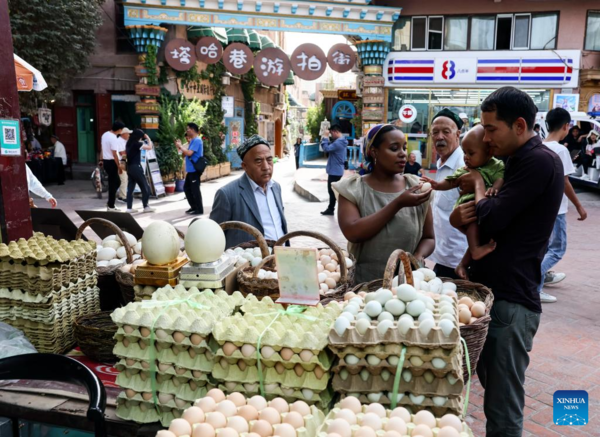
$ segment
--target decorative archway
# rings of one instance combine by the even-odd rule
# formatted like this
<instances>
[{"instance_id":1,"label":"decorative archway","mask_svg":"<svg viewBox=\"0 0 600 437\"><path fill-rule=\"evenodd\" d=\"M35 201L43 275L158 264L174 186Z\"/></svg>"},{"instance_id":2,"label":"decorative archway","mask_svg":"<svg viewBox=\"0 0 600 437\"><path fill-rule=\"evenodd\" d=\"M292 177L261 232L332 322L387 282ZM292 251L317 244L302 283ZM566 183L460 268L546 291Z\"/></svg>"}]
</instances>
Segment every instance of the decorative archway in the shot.
<instances>
[{"instance_id":1,"label":"decorative archway","mask_svg":"<svg viewBox=\"0 0 600 437\"><path fill-rule=\"evenodd\" d=\"M347 129L349 134L351 134L351 138L355 138L355 130L354 126L350 121L356 116L356 109L353 103L349 101L340 101L333 106L331 115L332 119L332 124L340 124L345 131Z\"/></svg>"}]
</instances>

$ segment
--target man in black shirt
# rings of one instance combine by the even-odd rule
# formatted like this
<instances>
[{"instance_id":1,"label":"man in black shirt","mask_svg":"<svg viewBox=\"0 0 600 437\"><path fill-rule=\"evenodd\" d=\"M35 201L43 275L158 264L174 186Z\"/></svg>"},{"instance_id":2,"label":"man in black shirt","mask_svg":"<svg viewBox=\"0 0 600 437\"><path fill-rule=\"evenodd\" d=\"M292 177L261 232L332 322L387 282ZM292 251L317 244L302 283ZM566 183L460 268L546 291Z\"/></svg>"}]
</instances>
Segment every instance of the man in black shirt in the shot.
<instances>
[{"instance_id":1,"label":"man in black shirt","mask_svg":"<svg viewBox=\"0 0 600 437\"><path fill-rule=\"evenodd\" d=\"M559 208L564 190L564 180L562 163L557 155L542 144L542 140L533 130L536 112L536 105L526 93L511 87L504 87L491 94L481 105L483 125L485 129L484 141L489 142L494 154L509 157L505 171L505 183L496 197L486 198L484 181L478 172L471 172L459 180L462 191L475 193L475 201L457 208L451 218L452 226L460 226L478 220L482 243L493 239L497 244L495 251L470 266L470 276L473 281L482 283L491 288L495 297L487 339L477 367L477 373L485 390L484 403L487 437L516 437L522 435L525 394L525 372L529 363L529 356L540 321L541 305L537 288L541 280L541 265Z\"/></svg>"},{"instance_id":2,"label":"man in black shirt","mask_svg":"<svg viewBox=\"0 0 600 437\"><path fill-rule=\"evenodd\" d=\"M422 168L420 164L416 162L416 156L414 153L410 153L407 164L405 166L404 174L412 174L417 176L421 176L421 168Z\"/></svg>"}]
</instances>

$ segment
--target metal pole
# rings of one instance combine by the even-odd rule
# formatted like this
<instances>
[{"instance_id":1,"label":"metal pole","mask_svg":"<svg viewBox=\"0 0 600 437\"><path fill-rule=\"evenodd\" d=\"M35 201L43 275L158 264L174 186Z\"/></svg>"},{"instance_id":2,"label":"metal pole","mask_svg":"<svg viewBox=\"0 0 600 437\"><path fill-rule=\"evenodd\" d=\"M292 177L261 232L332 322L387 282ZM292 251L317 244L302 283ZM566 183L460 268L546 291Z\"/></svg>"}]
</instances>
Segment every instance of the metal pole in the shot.
<instances>
[{"instance_id":1,"label":"metal pole","mask_svg":"<svg viewBox=\"0 0 600 437\"><path fill-rule=\"evenodd\" d=\"M32 226L24 156L21 154L17 156L0 156L0 221L2 241L6 242L23 238L28 238L32 236ZM13 54L13 45L7 0L0 0L0 75L3 79L0 83L0 119L20 119L20 113Z\"/></svg>"}]
</instances>

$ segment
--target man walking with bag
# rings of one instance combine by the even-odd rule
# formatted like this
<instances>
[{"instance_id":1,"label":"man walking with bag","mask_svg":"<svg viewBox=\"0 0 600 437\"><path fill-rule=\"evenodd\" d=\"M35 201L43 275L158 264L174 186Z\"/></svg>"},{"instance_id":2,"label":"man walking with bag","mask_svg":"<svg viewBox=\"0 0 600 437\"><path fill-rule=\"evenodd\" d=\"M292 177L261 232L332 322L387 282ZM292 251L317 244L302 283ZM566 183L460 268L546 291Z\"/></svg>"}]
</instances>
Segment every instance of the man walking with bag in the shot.
<instances>
[{"instance_id":1,"label":"man walking with bag","mask_svg":"<svg viewBox=\"0 0 600 437\"><path fill-rule=\"evenodd\" d=\"M198 124L192 123L187 124L187 133L189 140L189 145L187 150L183 148L180 140L176 140L175 145L185 158L186 162L185 166L186 174L184 189L190 208L186 213L192 215L203 215L203 211L202 198L200 188L200 178L206 166L206 160L204 156L202 140L198 137L199 131Z\"/></svg>"}]
</instances>

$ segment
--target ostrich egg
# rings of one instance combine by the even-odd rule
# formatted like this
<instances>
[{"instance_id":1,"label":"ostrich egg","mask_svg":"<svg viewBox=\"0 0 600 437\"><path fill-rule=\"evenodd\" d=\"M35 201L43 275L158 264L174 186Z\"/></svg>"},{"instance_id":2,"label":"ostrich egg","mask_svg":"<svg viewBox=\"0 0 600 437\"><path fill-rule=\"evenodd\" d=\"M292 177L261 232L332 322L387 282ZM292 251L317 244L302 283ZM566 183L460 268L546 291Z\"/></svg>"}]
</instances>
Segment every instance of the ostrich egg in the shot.
<instances>
[{"instance_id":1,"label":"ostrich egg","mask_svg":"<svg viewBox=\"0 0 600 437\"><path fill-rule=\"evenodd\" d=\"M180 241L179 236L174 226L167 222L163 221L153 221L145 230L142 239L142 246L144 256L150 264L157 265L162 265L170 263L178 258L180 247Z\"/></svg>"},{"instance_id":2,"label":"ostrich egg","mask_svg":"<svg viewBox=\"0 0 600 437\"><path fill-rule=\"evenodd\" d=\"M193 263L210 263L218 260L225 250L226 242L224 232L220 226L215 221L208 219L202 219L194 222L188 229L185 239L185 249L188 256Z\"/></svg>"}]
</instances>

